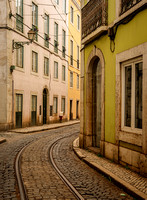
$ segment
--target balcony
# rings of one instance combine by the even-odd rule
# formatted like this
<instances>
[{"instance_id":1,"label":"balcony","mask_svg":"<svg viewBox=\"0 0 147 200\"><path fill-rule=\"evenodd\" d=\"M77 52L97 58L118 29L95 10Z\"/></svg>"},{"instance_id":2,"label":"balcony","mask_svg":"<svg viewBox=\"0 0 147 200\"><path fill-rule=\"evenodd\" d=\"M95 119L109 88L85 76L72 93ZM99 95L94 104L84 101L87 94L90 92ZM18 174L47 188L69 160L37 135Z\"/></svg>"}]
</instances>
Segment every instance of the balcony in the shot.
<instances>
[{"instance_id":1,"label":"balcony","mask_svg":"<svg viewBox=\"0 0 147 200\"><path fill-rule=\"evenodd\" d=\"M143 0L121 0L121 11L120 15L124 13L140 2Z\"/></svg>"},{"instance_id":2,"label":"balcony","mask_svg":"<svg viewBox=\"0 0 147 200\"><path fill-rule=\"evenodd\" d=\"M97 29L98 27L105 26L107 25L108 11L108 5L107 0L90 0L82 9L82 39L83 39Z\"/></svg>"}]
</instances>

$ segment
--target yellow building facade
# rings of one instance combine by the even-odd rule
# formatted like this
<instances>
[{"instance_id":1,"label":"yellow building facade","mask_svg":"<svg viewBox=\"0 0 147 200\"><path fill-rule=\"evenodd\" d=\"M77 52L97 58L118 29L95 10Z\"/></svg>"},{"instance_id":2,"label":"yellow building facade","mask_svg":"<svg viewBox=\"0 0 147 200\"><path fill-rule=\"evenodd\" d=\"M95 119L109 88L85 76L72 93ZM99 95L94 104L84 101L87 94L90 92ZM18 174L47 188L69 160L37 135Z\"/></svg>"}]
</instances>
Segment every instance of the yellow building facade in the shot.
<instances>
[{"instance_id":1,"label":"yellow building facade","mask_svg":"<svg viewBox=\"0 0 147 200\"><path fill-rule=\"evenodd\" d=\"M80 10L81 12L80 4L80 0L69 0L69 19L68 25L69 29L68 44L69 65L68 72L68 120L79 119L80 117L80 59L81 39L81 15Z\"/></svg>"}]
</instances>

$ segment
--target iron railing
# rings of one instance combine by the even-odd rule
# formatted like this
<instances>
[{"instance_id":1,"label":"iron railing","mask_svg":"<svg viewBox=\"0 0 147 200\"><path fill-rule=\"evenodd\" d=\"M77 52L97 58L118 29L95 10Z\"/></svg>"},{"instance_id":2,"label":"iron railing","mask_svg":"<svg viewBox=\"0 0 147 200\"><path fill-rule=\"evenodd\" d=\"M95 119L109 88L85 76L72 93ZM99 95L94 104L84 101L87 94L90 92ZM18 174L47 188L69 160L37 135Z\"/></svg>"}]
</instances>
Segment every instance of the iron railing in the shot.
<instances>
[{"instance_id":1,"label":"iron railing","mask_svg":"<svg viewBox=\"0 0 147 200\"><path fill-rule=\"evenodd\" d=\"M124 13L137 4L141 1L143 0L121 0L121 13L119 14L123 14Z\"/></svg>"},{"instance_id":2,"label":"iron railing","mask_svg":"<svg viewBox=\"0 0 147 200\"><path fill-rule=\"evenodd\" d=\"M82 9L82 39L84 38L99 27L101 26L105 26L107 25L108 11L108 5L107 0L90 0Z\"/></svg>"}]
</instances>

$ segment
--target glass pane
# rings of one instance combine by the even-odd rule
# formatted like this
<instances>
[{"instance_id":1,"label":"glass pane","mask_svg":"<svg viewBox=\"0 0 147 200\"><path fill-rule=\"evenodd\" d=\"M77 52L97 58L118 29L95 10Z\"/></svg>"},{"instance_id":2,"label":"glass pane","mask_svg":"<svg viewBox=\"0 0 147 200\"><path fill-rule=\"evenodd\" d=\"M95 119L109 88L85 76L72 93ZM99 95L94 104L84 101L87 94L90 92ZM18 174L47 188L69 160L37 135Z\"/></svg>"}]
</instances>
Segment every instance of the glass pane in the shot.
<instances>
[{"instance_id":1,"label":"glass pane","mask_svg":"<svg viewBox=\"0 0 147 200\"><path fill-rule=\"evenodd\" d=\"M137 63L135 66L135 128L139 128L142 129L142 63Z\"/></svg>"},{"instance_id":2,"label":"glass pane","mask_svg":"<svg viewBox=\"0 0 147 200\"><path fill-rule=\"evenodd\" d=\"M132 87L131 89L132 75L131 77L132 71L132 67L131 65L126 67L125 68L125 108L124 125L130 127L131 127L131 91Z\"/></svg>"}]
</instances>

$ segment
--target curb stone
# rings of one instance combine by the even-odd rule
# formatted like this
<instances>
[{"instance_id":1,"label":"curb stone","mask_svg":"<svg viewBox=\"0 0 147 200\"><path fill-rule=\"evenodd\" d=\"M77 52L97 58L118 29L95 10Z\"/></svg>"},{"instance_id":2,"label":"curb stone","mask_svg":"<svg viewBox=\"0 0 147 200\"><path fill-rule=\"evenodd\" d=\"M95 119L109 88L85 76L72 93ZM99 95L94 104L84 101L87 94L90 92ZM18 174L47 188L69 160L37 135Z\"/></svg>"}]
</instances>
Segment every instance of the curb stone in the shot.
<instances>
[{"instance_id":1,"label":"curb stone","mask_svg":"<svg viewBox=\"0 0 147 200\"><path fill-rule=\"evenodd\" d=\"M127 182L123 180L113 173L107 169L106 169L102 166L95 162L95 156L93 160L92 157L88 156L88 154L92 155L92 153L90 153L87 151L83 149L79 148L79 138L77 138L73 143L73 149L76 155L83 161L91 167L95 169L97 171L101 173L105 176L110 180L121 187L127 192L134 196L137 200L141 200L143 199L147 200L147 195L133 186ZM98 158L102 160L104 159L102 158Z\"/></svg>"}]
</instances>

